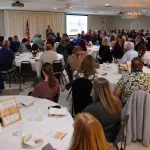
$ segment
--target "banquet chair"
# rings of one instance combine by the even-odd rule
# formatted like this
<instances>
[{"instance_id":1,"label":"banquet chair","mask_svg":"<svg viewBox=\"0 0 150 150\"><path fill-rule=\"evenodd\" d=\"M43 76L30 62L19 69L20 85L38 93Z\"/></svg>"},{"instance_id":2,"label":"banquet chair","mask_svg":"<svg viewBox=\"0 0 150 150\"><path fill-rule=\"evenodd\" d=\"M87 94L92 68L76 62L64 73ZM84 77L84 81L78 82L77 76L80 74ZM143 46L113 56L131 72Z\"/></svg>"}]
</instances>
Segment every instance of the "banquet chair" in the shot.
<instances>
[{"instance_id":1,"label":"banquet chair","mask_svg":"<svg viewBox=\"0 0 150 150\"><path fill-rule=\"evenodd\" d=\"M27 78L32 78L30 77L34 78L34 86L38 81L37 73L34 71L32 69L31 63L28 61L22 61L21 64L21 68L19 73L20 77L20 83L19 90L21 90L21 89L22 80L24 85L24 79Z\"/></svg>"},{"instance_id":2,"label":"banquet chair","mask_svg":"<svg viewBox=\"0 0 150 150\"><path fill-rule=\"evenodd\" d=\"M90 96L92 89L92 82L89 80L85 78L79 78L77 79L73 82L71 91L72 93L72 116L73 116L81 112L89 105L93 102L92 99L91 94Z\"/></svg>"},{"instance_id":3,"label":"banquet chair","mask_svg":"<svg viewBox=\"0 0 150 150\"><path fill-rule=\"evenodd\" d=\"M150 141L150 123L149 119L150 115L150 95L148 92L144 91L136 91L132 93L128 100L128 102L123 108L121 117L123 118L127 115L129 115L129 119L127 125L127 136L126 141L127 145L129 145L133 142L139 141L140 140L143 146L148 147L149 147Z\"/></svg>"},{"instance_id":4,"label":"banquet chair","mask_svg":"<svg viewBox=\"0 0 150 150\"><path fill-rule=\"evenodd\" d=\"M58 103L60 95L60 87L58 91L58 92L54 98L53 101L56 103Z\"/></svg>"},{"instance_id":5,"label":"banquet chair","mask_svg":"<svg viewBox=\"0 0 150 150\"><path fill-rule=\"evenodd\" d=\"M3 78L6 79L7 74L9 77L9 87L11 87L12 75L15 71L15 69L11 69L7 70L5 67L4 63L2 62L0 62L0 68Z\"/></svg>"},{"instance_id":6,"label":"banquet chair","mask_svg":"<svg viewBox=\"0 0 150 150\"><path fill-rule=\"evenodd\" d=\"M124 132L127 126L128 121L129 117L129 115L127 115L127 117L126 115L124 119L121 123L121 127L119 132L117 136L115 141L114 141L113 145L116 149L117 150L125 150L126 148L126 141L127 135L126 134L128 133ZM121 148L118 147L118 143L121 142ZM124 149L123 146L123 141L124 143Z\"/></svg>"},{"instance_id":7,"label":"banquet chair","mask_svg":"<svg viewBox=\"0 0 150 150\"><path fill-rule=\"evenodd\" d=\"M66 83L67 81L63 72L64 71L64 67L62 65L60 60L55 60L55 62L54 60L52 64L53 68L53 71L55 76L59 81L59 83L61 78L62 80L63 85L64 83L63 79L65 79Z\"/></svg>"}]
</instances>

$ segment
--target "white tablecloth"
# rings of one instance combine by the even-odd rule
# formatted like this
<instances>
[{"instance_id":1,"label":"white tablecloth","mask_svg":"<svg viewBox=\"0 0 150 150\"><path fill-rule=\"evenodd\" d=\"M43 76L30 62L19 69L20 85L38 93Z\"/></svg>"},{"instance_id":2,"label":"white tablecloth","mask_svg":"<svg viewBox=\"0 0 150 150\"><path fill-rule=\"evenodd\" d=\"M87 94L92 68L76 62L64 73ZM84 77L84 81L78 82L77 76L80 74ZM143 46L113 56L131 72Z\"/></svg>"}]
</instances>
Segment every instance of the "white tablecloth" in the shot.
<instances>
[{"instance_id":1,"label":"white tablecloth","mask_svg":"<svg viewBox=\"0 0 150 150\"><path fill-rule=\"evenodd\" d=\"M30 53L23 53L25 54L20 54L20 55L15 57L14 64L15 65L19 67L21 67L21 62L23 61L27 61L31 62L32 68L33 70L37 72L38 77L40 77L41 73L39 61L35 61L35 59L40 59L40 55L41 55L40 53L39 56L38 56L34 59L30 59L32 58L32 54ZM64 63L63 55L59 54L57 54L58 58L58 60L61 60L62 62L63 65Z\"/></svg>"},{"instance_id":2,"label":"white tablecloth","mask_svg":"<svg viewBox=\"0 0 150 150\"><path fill-rule=\"evenodd\" d=\"M41 147L34 149L37 150L42 150L42 147L49 143L55 148L58 150L67 150L69 146L71 138L73 131L73 119L69 113L69 111L67 116L62 118L55 118L49 117L46 115L45 114L42 121L38 121L32 122L28 121L28 117L37 113L37 111L47 111L49 106L53 106L57 104L55 103L45 99L31 98L33 97L23 96L1 96L0 99L0 101L3 100L14 97L16 97L17 101L23 100L32 99L35 101L33 106L32 106L28 108L21 108L20 111L22 119L23 120L10 126L6 128L3 128L3 133L4 134L0 135L0 150L23 150L22 146L21 145L21 137L17 137L12 135L16 130L16 128L22 121L23 123L23 132L30 133L34 133L38 136L43 138L44 139L44 143ZM62 132L67 133L67 136L62 140L57 140L53 138L48 136L48 133L51 131Z\"/></svg>"},{"instance_id":3,"label":"white tablecloth","mask_svg":"<svg viewBox=\"0 0 150 150\"><path fill-rule=\"evenodd\" d=\"M92 55L96 60L96 57L99 51L100 46L96 46L94 45L93 47L87 48L88 50L88 54Z\"/></svg>"},{"instance_id":4,"label":"white tablecloth","mask_svg":"<svg viewBox=\"0 0 150 150\"><path fill-rule=\"evenodd\" d=\"M109 66L110 68L105 67L105 70L103 70L104 66L103 68L104 65L106 66L108 65L104 64L105 65L102 64L99 69L97 69L98 75L97 73L98 77L102 77L105 78L110 82L112 90L114 91L115 89L115 87L117 83L122 76L124 74L119 74L118 71L118 64L111 63L113 64L109 64ZM144 66L143 71L143 72L147 73L150 73L150 69L149 68ZM102 76L102 75L104 72L108 73L106 76Z\"/></svg>"}]
</instances>

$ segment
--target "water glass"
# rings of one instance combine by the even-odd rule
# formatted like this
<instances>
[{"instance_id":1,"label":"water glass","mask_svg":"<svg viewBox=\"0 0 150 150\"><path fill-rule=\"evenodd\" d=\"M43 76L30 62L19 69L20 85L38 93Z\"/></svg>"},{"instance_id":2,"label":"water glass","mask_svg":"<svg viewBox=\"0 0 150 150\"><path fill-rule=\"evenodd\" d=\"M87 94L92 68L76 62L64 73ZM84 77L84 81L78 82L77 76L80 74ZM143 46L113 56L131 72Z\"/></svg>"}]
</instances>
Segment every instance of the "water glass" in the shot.
<instances>
[{"instance_id":1,"label":"water glass","mask_svg":"<svg viewBox=\"0 0 150 150\"><path fill-rule=\"evenodd\" d=\"M16 130L13 134L13 136L22 136L23 131L23 127L24 123L20 123L16 126Z\"/></svg>"},{"instance_id":2,"label":"water glass","mask_svg":"<svg viewBox=\"0 0 150 150\"><path fill-rule=\"evenodd\" d=\"M108 69L109 67L109 61L106 61L107 67Z\"/></svg>"}]
</instances>

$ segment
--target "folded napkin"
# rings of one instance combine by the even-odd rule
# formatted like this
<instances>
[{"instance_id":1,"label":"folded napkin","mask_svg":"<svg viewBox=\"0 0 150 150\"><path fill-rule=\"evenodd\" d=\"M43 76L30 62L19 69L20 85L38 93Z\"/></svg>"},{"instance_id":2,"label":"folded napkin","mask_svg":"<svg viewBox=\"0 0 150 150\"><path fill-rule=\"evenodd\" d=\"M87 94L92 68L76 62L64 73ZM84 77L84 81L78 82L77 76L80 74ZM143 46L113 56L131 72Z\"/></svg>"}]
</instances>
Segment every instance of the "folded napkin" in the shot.
<instances>
[{"instance_id":1,"label":"folded napkin","mask_svg":"<svg viewBox=\"0 0 150 150\"><path fill-rule=\"evenodd\" d=\"M59 109L57 108L50 108L48 112L49 115L53 115L66 116L68 113L67 109L64 107Z\"/></svg>"},{"instance_id":2,"label":"folded napkin","mask_svg":"<svg viewBox=\"0 0 150 150\"><path fill-rule=\"evenodd\" d=\"M23 136L22 139L22 145L26 147L37 147L41 145L44 141L42 138L35 136L37 135L31 134L27 134Z\"/></svg>"}]
</instances>

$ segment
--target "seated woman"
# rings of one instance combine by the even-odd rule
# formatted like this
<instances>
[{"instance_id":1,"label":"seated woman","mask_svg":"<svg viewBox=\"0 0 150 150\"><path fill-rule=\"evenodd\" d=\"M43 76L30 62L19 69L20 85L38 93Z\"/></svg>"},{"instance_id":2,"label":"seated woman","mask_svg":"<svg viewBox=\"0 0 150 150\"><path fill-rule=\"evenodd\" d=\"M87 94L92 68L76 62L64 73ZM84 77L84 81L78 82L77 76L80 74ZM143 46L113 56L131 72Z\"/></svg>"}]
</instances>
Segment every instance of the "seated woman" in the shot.
<instances>
[{"instance_id":1,"label":"seated woman","mask_svg":"<svg viewBox=\"0 0 150 150\"><path fill-rule=\"evenodd\" d=\"M104 78L97 78L93 83L93 104L89 105L84 111L89 113L96 117L102 125L106 138L108 142L114 142L118 133L120 129L121 113L122 107L121 102L118 98L113 95L110 85L109 81Z\"/></svg>"},{"instance_id":2,"label":"seated woman","mask_svg":"<svg viewBox=\"0 0 150 150\"><path fill-rule=\"evenodd\" d=\"M16 34L13 38L13 40L10 45L10 49L14 52L12 53L15 53L19 51L20 43L20 42L17 35Z\"/></svg>"},{"instance_id":3,"label":"seated woman","mask_svg":"<svg viewBox=\"0 0 150 150\"><path fill-rule=\"evenodd\" d=\"M112 62L112 58L109 45L108 41L105 37L102 42L102 46L101 44L99 51L99 55L101 58L101 63L108 61L109 61L110 64Z\"/></svg>"},{"instance_id":4,"label":"seated woman","mask_svg":"<svg viewBox=\"0 0 150 150\"><path fill-rule=\"evenodd\" d=\"M79 57L79 56L78 52L81 51L82 51L80 47L76 47L73 51L72 55L68 56L68 63L72 70L74 71L75 70L79 70L80 68L81 63L82 61Z\"/></svg>"},{"instance_id":5,"label":"seated woman","mask_svg":"<svg viewBox=\"0 0 150 150\"><path fill-rule=\"evenodd\" d=\"M115 44L112 51L112 56L113 54L114 58L119 59L121 59L124 53L124 50L121 46L119 38L116 38L115 40Z\"/></svg>"},{"instance_id":6,"label":"seated woman","mask_svg":"<svg viewBox=\"0 0 150 150\"><path fill-rule=\"evenodd\" d=\"M49 63L47 62L42 65L42 70L45 80L36 85L32 94L33 97L44 98L51 100L54 100L55 97L59 91L59 82L55 77L53 73L52 65Z\"/></svg>"},{"instance_id":7,"label":"seated woman","mask_svg":"<svg viewBox=\"0 0 150 150\"><path fill-rule=\"evenodd\" d=\"M88 79L92 81L96 78L96 74L95 63L94 57L93 59L92 55L87 55L83 60L80 67L79 71L75 72L74 75L75 78L83 77Z\"/></svg>"},{"instance_id":8,"label":"seated woman","mask_svg":"<svg viewBox=\"0 0 150 150\"><path fill-rule=\"evenodd\" d=\"M143 42L139 47L138 52L138 56L143 59L141 60L143 61L145 66L148 64L148 57L147 48L145 44Z\"/></svg>"},{"instance_id":9,"label":"seated woman","mask_svg":"<svg viewBox=\"0 0 150 150\"><path fill-rule=\"evenodd\" d=\"M40 58L40 68L42 65L43 64L46 62L52 63L54 61L58 59L57 53L53 51L52 52L52 48L51 44L46 44L46 49L45 47L46 51L43 52Z\"/></svg>"},{"instance_id":10,"label":"seated woman","mask_svg":"<svg viewBox=\"0 0 150 150\"><path fill-rule=\"evenodd\" d=\"M83 60L85 57L86 55L87 57L88 53L85 43L83 39L81 39L78 46L80 47L82 51L80 51L78 52L79 56L79 58Z\"/></svg>"},{"instance_id":11,"label":"seated woman","mask_svg":"<svg viewBox=\"0 0 150 150\"><path fill-rule=\"evenodd\" d=\"M114 47L115 41L115 36L113 34L110 38L110 42L109 45L110 47Z\"/></svg>"},{"instance_id":12,"label":"seated woman","mask_svg":"<svg viewBox=\"0 0 150 150\"><path fill-rule=\"evenodd\" d=\"M74 125L74 130L72 139L71 144L69 150L110 150L112 149L110 144L107 142L104 134L103 129L101 125L95 117L87 113L80 113L82 114L78 114L75 118Z\"/></svg>"}]
</instances>

